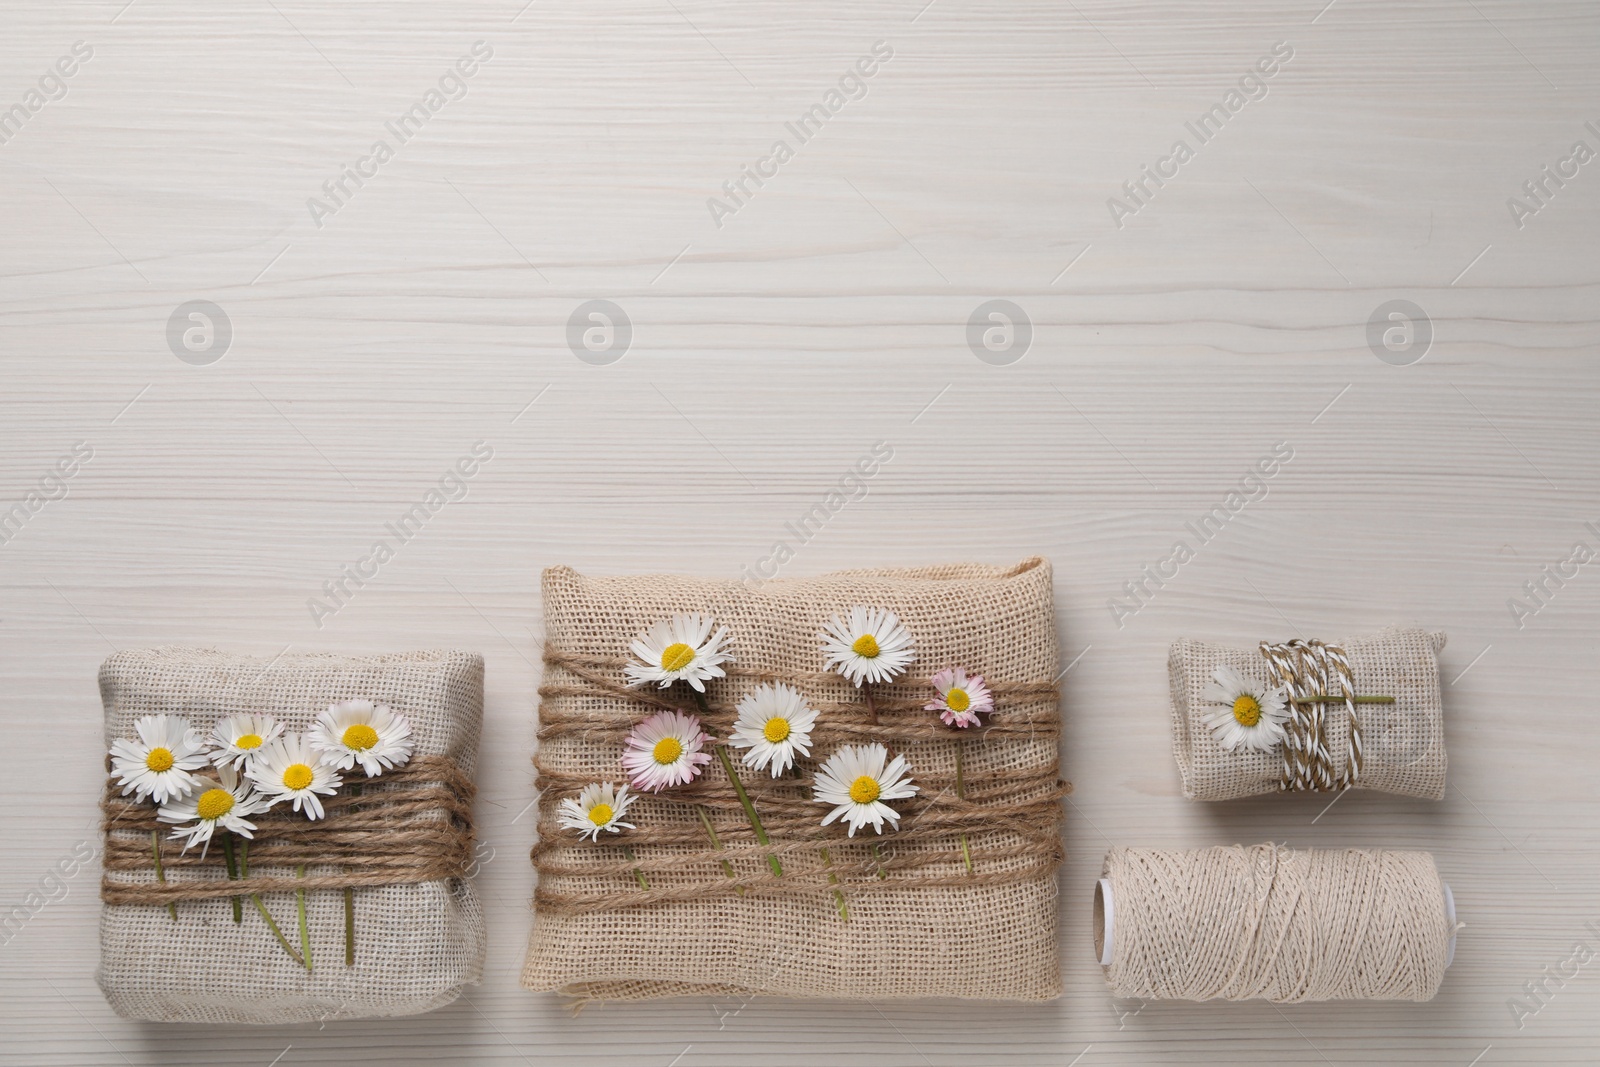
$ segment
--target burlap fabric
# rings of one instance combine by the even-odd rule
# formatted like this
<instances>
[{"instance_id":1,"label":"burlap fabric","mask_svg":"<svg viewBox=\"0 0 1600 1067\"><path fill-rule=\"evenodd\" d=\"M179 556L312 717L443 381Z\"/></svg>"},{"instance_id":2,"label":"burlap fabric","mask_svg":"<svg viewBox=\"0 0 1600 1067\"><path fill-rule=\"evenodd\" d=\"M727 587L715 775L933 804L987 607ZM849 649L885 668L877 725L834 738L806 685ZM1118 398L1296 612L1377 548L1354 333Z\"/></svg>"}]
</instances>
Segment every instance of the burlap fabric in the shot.
<instances>
[{"instance_id":1,"label":"burlap fabric","mask_svg":"<svg viewBox=\"0 0 1600 1067\"><path fill-rule=\"evenodd\" d=\"M344 965L344 897L338 889L311 890L307 896L314 969L309 973L288 957L249 902L235 925L229 898L180 901L176 924L162 905L106 904L102 907L100 987L119 1015L152 1021L198 1023L283 1023L414 1014L446 1005L481 977L486 932L477 898L467 878L455 878L407 884L355 888L356 963ZM269 713L299 731L332 702L361 697L388 704L411 721L416 759L447 757L469 776L474 769L482 715L482 658L472 653L441 651L350 658L327 655L285 655L272 662L193 647L124 651L109 658L100 669L107 746L116 737L135 737L135 720L146 714L184 715L204 734L225 715L243 712ZM264 893L262 897L281 928L296 944L294 893ZM173 866L166 870L168 881L226 877L216 867ZM151 883L154 872L105 871L109 897L120 885ZM250 874L294 879L296 869L252 861ZM120 830L112 823L107 839L136 837L148 844L149 834ZM306 876L338 875L340 868L311 866ZM177 856L182 843L162 843L165 855Z\"/></svg>"},{"instance_id":2,"label":"burlap fabric","mask_svg":"<svg viewBox=\"0 0 1600 1067\"><path fill-rule=\"evenodd\" d=\"M1446 768L1442 702L1437 660L1446 635L1415 628L1391 628L1372 636L1329 641L1347 652L1357 694L1395 696L1395 704L1357 704L1364 747L1357 787L1436 800L1444 797ZM1223 749L1204 722L1223 706L1206 700L1205 693L1217 666L1233 666L1247 679L1270 688L1268 665L1257 647L1236 648L1183 638L1171 646L1169 662L1174 751L1186 798L1221 801L1279 790L1285 764L1281 753ZM1328 745L1336 768L1342 774L1350 763L1349 718L1342 705L1332 705L1327 713Z\"/></svg>"},{"instance_id":3,"label":"burlap fabric","mask_svg":"<svg viewBox=\"0 0 1600 1067\"><path fill-rule=\"evenodd\" d=\"M893 998L944 997L1032 1001L1059 995L1055 878L1061 858L1057 652L1050 565L1034 558L1012 567L969 565L841 572L814 578L773 580L754 591L744 585L672 576L588 578L562 567L544 572L547 662L540 709L540 836L535 924L523 978L525 987L594 999L637 999L694 994ZM687 790L642 798L628 813L639 828L634 863L622 851L630 836L583 843L557 825L556 806L588 781L626 781L619 760L627 729L657 708L619 690L628 642L651 623L681 611L709 612L731 632L736 663L709 687L708 733L726 739L737 701L763 680L796 685L820 716L799 778L740 771L772 837L773 849L758 846L718 761ZM846 837L843 825L819 826L829 808L811 801L811 775L841 744L873 741L906 755L923 795L896 804L903 814L901 831ZM915 636L917 658L898 684L873 686L880 720L873 725L853 685L823 671L817 633L829 616L859 604L893 609ZM951 664L981 673L999 692L991 726L955 732L920 706L930 698L929 675ZM715 852L687 798L705 807L724 848ZM953 786L958 737L962 747L967 799L958 801ZM975 872L963 865L956 832L966 829ZM785 875L774 878L761 857L770 850L781 857ZM849 922L838 914L835 888L847 899ZM631 876L635 865L648 874L648 893ZM665 696L692 709L687 693Z\"/></svg>"}]
</instances>

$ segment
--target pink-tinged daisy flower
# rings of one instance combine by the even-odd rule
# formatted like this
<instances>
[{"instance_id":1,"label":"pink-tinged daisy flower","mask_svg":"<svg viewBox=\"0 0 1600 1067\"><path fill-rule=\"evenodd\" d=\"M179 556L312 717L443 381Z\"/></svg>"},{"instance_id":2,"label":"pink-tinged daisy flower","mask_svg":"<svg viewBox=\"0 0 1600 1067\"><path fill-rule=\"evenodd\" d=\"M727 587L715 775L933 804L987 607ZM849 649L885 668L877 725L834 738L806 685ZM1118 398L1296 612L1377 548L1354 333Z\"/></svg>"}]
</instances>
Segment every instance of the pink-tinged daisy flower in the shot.
<instances>
[{"instance_id":1,"label":"pink-tinged daisy flower","mask_svg":"<svg viewBox=\"0 0 1600 1067\"><path fill-rule=\"evenodd\" d=\"M819 767L814 779L814 802L836 805L821 823L825 826L842 817L849 826L848 835L853 837L856 830L870 823L879 834L883 834L883 822L888 821L892 828L898 828L899 813L889 806L885 801L908 798L917 794L919 789L910 778L910 769L903 756L897 756L889 762L886 747L879 743L841 747Z\"/></svg>"},{"instance_id":2,"label":"pink-tinged daisy flower","mask_svg":"<svg viewBox=\"0 0 1600 1067\"><path fill-rule=\"evenodd\" d=\"M698 717L675 711L663 711L648 718L634 728L626 739L622 763L631 776L635 788L656 792L692 781L711 760L711 755L701 750L710 739L704 732Z\"/></svg>"},{"instance_id":3,"label":"pink-tinged daisy flower","mask_svg":"<svg viewBox=\"0 0 1600 1067\"><path fill-rule=\"evenodd\" d=\"M955 667L942 670L932 676L931 682L939 694L939 698L925 705L925 710L937 711L946 725L961 728L980 725L979 715L992 713L994 709L994 698L981 675L968 675L963 667Z\"/></svg>"}]
</instances>

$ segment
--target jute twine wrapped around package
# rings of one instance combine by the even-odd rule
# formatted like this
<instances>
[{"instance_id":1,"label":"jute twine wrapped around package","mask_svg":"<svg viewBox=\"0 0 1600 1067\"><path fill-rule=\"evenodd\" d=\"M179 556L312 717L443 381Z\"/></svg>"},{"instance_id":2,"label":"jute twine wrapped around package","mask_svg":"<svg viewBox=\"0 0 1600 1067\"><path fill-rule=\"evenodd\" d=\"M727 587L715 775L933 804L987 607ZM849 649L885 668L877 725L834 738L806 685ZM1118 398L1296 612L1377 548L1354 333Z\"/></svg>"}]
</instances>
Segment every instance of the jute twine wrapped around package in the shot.
<instances>
[{"instance_id":1,"label":"jute twine wrapped around package","mask_svg":"<svg viewBox=\"0 0 1600 1067\"><path fill-rule=\"evenodd\" d=\"M1445 634L1413 628L1391 628L1372 636L1328 642L1287 642L1240 649L1185 638L1172 644L1169 658L1174 754L1182 776L1184 795L1190 799L1225 800L1284 790L1340 791L1348 786L1437 800L1444 797L1446 766L1442 703L1437 657L1446 640ZM1232 666L1247 680L1268 690L1292 680L1292 694L1331 696L1326 702L1291 705L1299 718L1288 726L1289 740L1278 751L1264 752L1243 747L1230 751L1221 747L1205 720L1225 708L1205 696L1215 669ZM1393 697L1393 703L1341 702L1340 698L1351 688L1355 697Z\"/></svg>"},{"instance_id":2,"label":"jute twine wrapped around package","mask_svg":"<svg viewBox=\"0 0 1600 1067\"><path fill-rule=\"evenodd\" d=\"M971 565L854 571L747 586L672 576L588 578L562 567L545 572L546 674L541 687L536 915L523 981L527 988L593 999L637 999L694 994L896 998L947 997L1032 1001L1059 995L1056 907L1063 786L1058 777L1057 644L1049 563L1032 558L1012 568ZM735 663L708 687L707 733L726 740L738 700L763 681L795 685L820 715L799 778L741 769L741 777L771 837L771 848L759 846L718 760L689 787L642 797L627 813L639 829L589 843L558 827L557 804L592 781L626 782L619 758L628 729L667 702L695 711L687 692L622 688L629 641L653 622L687 610L709 613L730 631ZM906 756L921 794L896 803L901 830L846 837L844 823L820 826L830 807L812 801L815 768L842 745L874 741ZM916 639L916 660L895 684L872 686L879 721L873 724L854 685L823 670L817 634L829 617L858 604L895 611ZM997 710L986 727L954 731L921 706L932 697L929 675L954 664L982 674L996 693ZM714 850L694 806L705 808L722 847ZM962 747L965 799L954 788L958 741ZM975 868L969 874L959 850L964 832ZM784 874L775 878L763 858L778 855ZM838 912L835 889L846 899L848 922Z\"/></svg>"},{"instance_id":3,"label":"jute twine wrapped around package","mask_svg":"<svg viewBox=\"0 0 1600 1067\"><path fill-rule=\"evenodd\" d=\"M204 736L219 719L235 713L267 713L299 733L330 703L360 698L387 704L409 720L415 747L410 763L369 781L358 767L344 778L364 783L359 798L347 787L324 801L328 817L313 824L284 804L251 819L258 827L250 847L248 881L229 881L218 840L202 862L198 846L184 854L154 817L155 805L109 788L104 801L106 829L99 985L118 1014L151 1021L197 1023L286 1023L413 1014L446 1005L481 977L486 935L478 900L465 874L471 859L470 801L482 711L482 658L472 653L441 651L349 658L326 655L285 655L270 661L191 647L118 652L100 668L106 740L134 736L138 718L162 713L185 716ZM288 956L248 900L236 925L230 900L240 888L257 890L281 929L297 945L295 888L309 887L306 896L314 968L309 972ZM355 963L345 966L345 886L354 902ZM161 827L165 886L155 880L149 831Z\"/></svg>"}]
</instances>

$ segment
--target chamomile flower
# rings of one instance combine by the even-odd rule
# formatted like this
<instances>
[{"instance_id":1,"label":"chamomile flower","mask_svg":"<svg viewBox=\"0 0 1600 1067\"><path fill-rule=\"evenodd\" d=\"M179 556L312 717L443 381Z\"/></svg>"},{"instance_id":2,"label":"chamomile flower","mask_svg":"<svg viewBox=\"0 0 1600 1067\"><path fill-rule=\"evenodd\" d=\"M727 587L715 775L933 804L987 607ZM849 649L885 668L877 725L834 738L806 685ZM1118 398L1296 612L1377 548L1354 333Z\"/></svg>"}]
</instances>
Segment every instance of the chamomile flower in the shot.
<instances>
[{"instance_id":1,"label":"chamomile flower","mask_svg":"<svg viewBox=\"0 0 1600 1067\"><path fill-rule=\"evenodd\" d=\"M234 766L218 766L218 779L201 778L194 793L159 808L158 819L171 823L193 823L176 828L171 835L173 839L185 839L184 852L196 844L205 844L201 855L203 859L214 834L219 828L251 839L256 826L245 817L268 809L271 805L258 794L250 782L242 779Z\"/></svg>"},{"instance_id":2,"label":"chamomile flower","mask_svg":"<svg viewBox=\"0 0 1600 1067\"><path fill-rule=\"evenodd\" d=\"M701 750L710 739L704 732L697 717L676 711L663 711L648 718L634 728L626 739L622 763L631 776L634 787L655 792L692 781L711 760L711 755Z\"/></svg>"},{"instance_id":3,"label":"chamomile flower","mask_svg":"<svg viewBox=\"0 0 1600 1067\"><path fill-rule=\"evenodd\" d=\"M671 620L657 621L631 643L631 650L641 662L626 664L625 671L629 686L636 686L655 681L663 689L678 681L687 681L695 690L704 693L706 680L725 676L720 664L731 661L733 656L724 650L728 639L728 629L720 627L712 634L714 622L711 616L689 613L675 615Z\"/></svg>"},{"instance_id":4,"label":"chamomile flower","mask_svg":"<svg viewBox=\"0 0 1600 1067\"><path fill-rule=\"evenodd\" d=\"M849 826L849 837L868 822L881 835L885 820L898 829L899 814L885 802L917 795L919 789L910 779L908 766L903 756L897 756L889 762L886 747L879 743L845 746L831 756L819 767L815 777L814 802L836 805L822 821L823 826L843 817Z\"/></svg>"},{"instance_id":5,"label":"chamomile flower","mask_svg":"<svg viewBox=\"0 0 1600 1067\"><path fill-rule=\"evenodd\" d=\"M149 797L159 804L187 795L197 786L198 780L192 772L204 768L207 763L204 740L185 717L161 714L141 717L136 723L139 741L118 738L110 748L114 773L123 787L122 794L136 793L139 801Z\"/></svg>"},{"instance_id":6,"label":"chamomile flower","mask_svg":"<svg viewBox=\"0 0 1600 1067\"><path fill-rule=\"evenodd\" d=\"M319 714L306 736L310 746L336 769L349 771L359 762L369 779L409 761L413 752L412 730L406 718L385 705L362 699L353 699L334 704Z\"/></svg>"},{"instance_id":7,"label":"chamomile flower","mask_svg":"<svg viewBox=\"0 0 1600 1067\"><path fill-rule=\"evenodd\" d=\"M209 740L212 750L209 758L217 767L230 766L241 771L262 747L275 741L284 731L283 725L270 716L246 713L233 715L220 720L213 728Z\"/></svg>"},{"instance_id":8,"label":"chamomile flower","mask_svg":"<svg viewBox=\"0 0 1600 1067\"><path fill-rule=\"evenodd\" d=\"M855 605L850 611L848 622L837 615L833 616L818 637L822 639L825 669L836 670L858 687L867 682L877 683L890 681L915 659L914 639L892 611Z\"/></svg>"},{"instance_id":9,"label":"chamomile flower","mask_svg":"<svg viewBox=\"0 0 1600 1067\"><path fill-rule=\"evenodd\" d=\"M580 839L588 835L596 842L601 831L619 833L624 829L634 829L634 824L621 821L630 806L638 797L629 793L627 784L616 788L608 782L587 784L577 798L564 798L558 806L558 818L563 829L576 830Z\"/></svg>"},{"instance_id":10,"label":"chamomile flower","mask_svg":"<svg viewBox=\"0 0 1600 1067\"><path fill-rule=\"evenodd\" d=\"M759 771L770 764L772 777L778 777L794 764L796 752L801 756L810 756L810 734L818 714L806 705L801 693L786 684L761 684L737 704L738 715L729 739L729 745L748 750L742 757L743 763Z\"/></svg>"},{"instance_id":11,"label":"chamomile flower","mask_svg":"<svg viewBox=\"0 0 1600 1067\"><path fill-rule=\"evenodd\" d=\"M1268 690L1263 686L1251 684L1232 666L1220 666L1213 672L1212 682L1205 691L1206 700L1227 705L1227 709L1208 717L1205 722L1224 750L1233 751L1241 746L1269 753L1281 743L1285 735L1283 725L1290 717L1286 702L1287 691L1284 687Z\"/></svg>"},{"instance_id":12,"label":"chamomile flower","mask_svg":"<svg viewBox=\"0 0 1600 1067\"><path fill-rule=\"evenodd\" d=\"M994 698L981 675L968 675L962 666L938 671L930 679L940 697L925 705L925 710L938 711L945 725L962 728L980 725L979 715L994 712Z\"/></svg>"},{"instance_id":13,"label":"chamomile flower","mask_svg":"<svg viewBox=\"0 0 1600 1067\"><path fill-rule=\"evenodd\" d=\"M342 779L329 764L322 761L303 736L298 734L285 734L269 746L265 746L251 763L246 773L248 778L254 782L269 806L291 800L294 811L303 811L310 820L323 818L324 810L319 795L333 795L342 783Z\"/></svg>"}]
</instances>

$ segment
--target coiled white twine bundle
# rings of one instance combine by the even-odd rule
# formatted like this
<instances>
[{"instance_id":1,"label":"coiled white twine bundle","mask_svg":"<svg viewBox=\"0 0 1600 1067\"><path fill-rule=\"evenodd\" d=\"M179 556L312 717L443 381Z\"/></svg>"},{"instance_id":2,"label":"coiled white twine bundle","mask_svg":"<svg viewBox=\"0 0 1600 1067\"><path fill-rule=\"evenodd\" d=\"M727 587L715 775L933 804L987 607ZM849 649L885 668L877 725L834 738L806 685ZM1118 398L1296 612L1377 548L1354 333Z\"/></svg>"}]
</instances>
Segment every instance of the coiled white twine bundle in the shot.
<instances>
[{"instance_id":1,"label":"coiled white twine bundle","mask_svg":"<svg viewBox=\"0 0 1600 1067\"><path fill-rule=\"evenodd\" d=\"M1424 852L1349 849L1296 851L1265 844L1188 850L1114 848L1107 854L1104 870L1112 894L1104 909L1097 893L1096 917L1111 924L1096 935L1112 943L1106 976L1116 997L1153 999L1263 999L1277 1003L1351 999L1427 1001L1436 994L1448 962L1456 924L1432 856Z\"/></svg>"}]
</instances>

